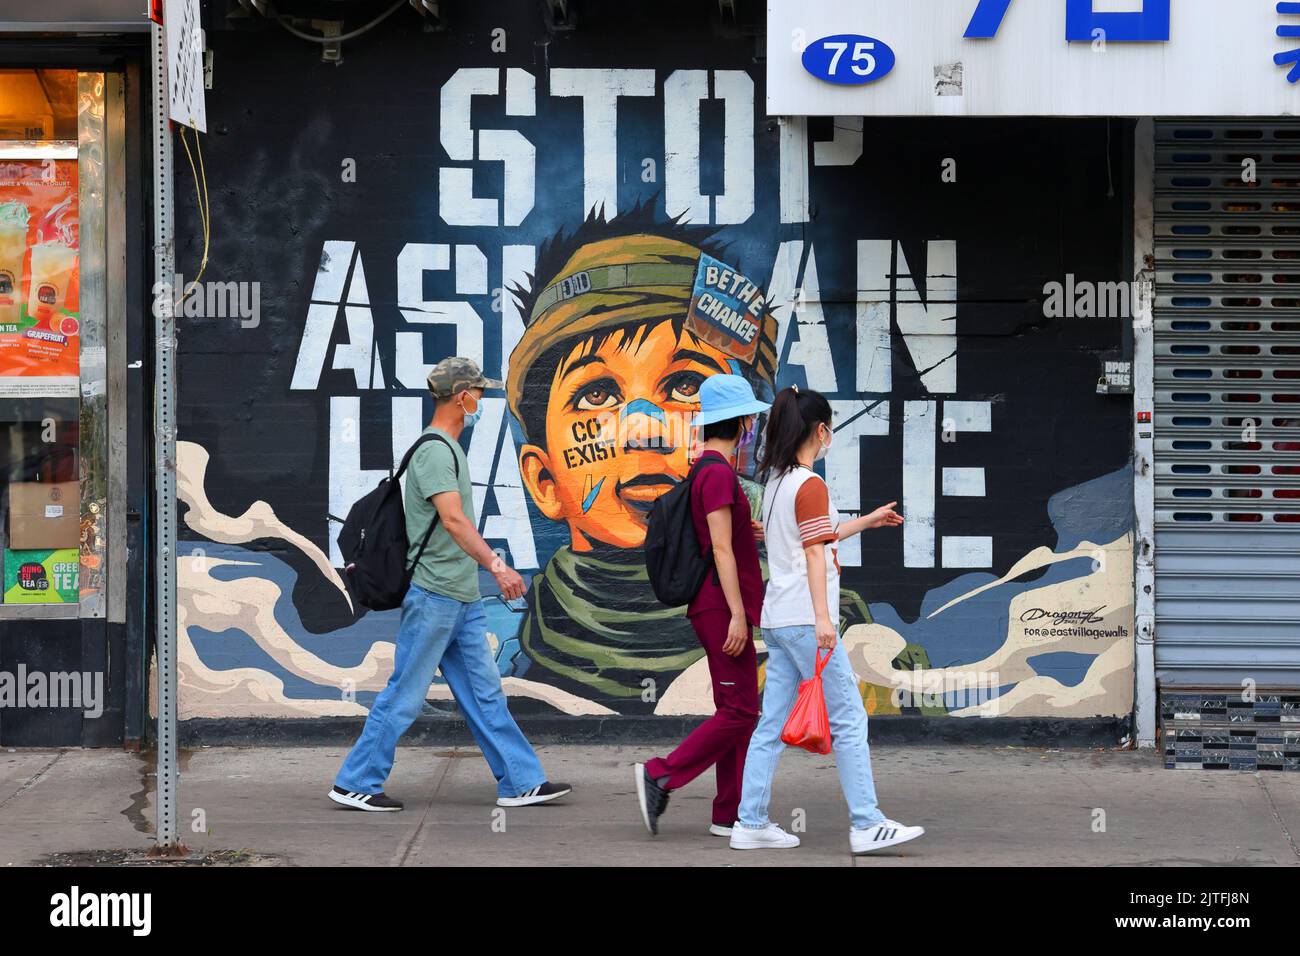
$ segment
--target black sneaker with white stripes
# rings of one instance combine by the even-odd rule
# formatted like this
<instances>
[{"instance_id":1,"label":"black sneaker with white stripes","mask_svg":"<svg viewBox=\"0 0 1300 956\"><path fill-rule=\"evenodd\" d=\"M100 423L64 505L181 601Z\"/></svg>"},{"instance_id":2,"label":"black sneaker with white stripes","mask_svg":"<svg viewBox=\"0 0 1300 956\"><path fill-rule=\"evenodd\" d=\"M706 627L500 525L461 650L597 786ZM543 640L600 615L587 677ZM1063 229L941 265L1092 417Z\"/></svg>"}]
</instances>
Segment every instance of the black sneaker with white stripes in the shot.
<instances>
[{"instance_id":1,"label":"black sneaker with white stripes","mask_svg":"<svg viewBox=\"0 0 1300 956\"><path fill-rule=\"evenodd\" d=\"M403 810L403 804L399 801L389 797L385 793L367 794L346 790L335 785L328 794L329 798L335 802L351 809L374 812L388 812L399 811Z\"/></svg>"},{"instance_id":2,"label":"black sneaker with white stripes","mask_svg":"<svg viewBox=\"0 0 1300 956\"><path fill-rule=\"evenodd\" d=\"M573 788L569 785L562 783L553 783L548 781L515 797L499 797L496 804L501 807L521 807L549 802L569 794Z\"/></svg>"},{"instance_id":3,"label":"black sneaker with white stripes","mask_svg":"<svg viewBox=\"0 0 1300 956\"><path fill-rule=\"evenodd\" d=\"M658 835L658 820L665 811L669 798L669 790L665 787L668 777L663 777L657 780L651 777L644 764L636 763L633 767L638 801L644 824L653 837Z\"/></svg>"}]
</instances>

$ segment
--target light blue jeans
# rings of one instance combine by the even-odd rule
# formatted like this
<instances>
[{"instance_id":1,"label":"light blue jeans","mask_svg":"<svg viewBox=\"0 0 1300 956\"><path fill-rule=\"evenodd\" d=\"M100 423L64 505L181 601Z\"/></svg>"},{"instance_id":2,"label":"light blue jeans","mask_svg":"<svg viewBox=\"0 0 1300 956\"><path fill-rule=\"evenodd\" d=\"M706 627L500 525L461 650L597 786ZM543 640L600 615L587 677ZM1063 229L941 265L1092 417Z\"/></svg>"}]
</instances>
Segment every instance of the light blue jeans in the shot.
<instances>
[{"instance_id":1,"label":"light blue jeans","mask_svg":"<svg viewBox=\"0 0 1300 956\"><path fill-rule=\"evenodd\" d=\"M817 648L815 629L810 625L761 630L768 650L761 715L748 747L738 822L744 827L761 828L769 823L768 812L773 778L785 746L780 737L796 699L799 683L814 676ZM842 642L838 642L821 674L836 764L853 827L863 830L886 819L878 808L868 743L868 721L861 694Z\"/></svg>"},{"instance_id":2,"label":"light blue jeans","mask_svg":"<svg viewBox=\"0 0 1300 956\"><path fill-rule=\"evenodd\" d=\"M372 705L360 737L348 755L334 783L345 790L371 794L381 792L392 767L397 743L423 709L427 692L439 667L498 784L498 796L515 797L545 782L545 774L533 750L509 712L498 669L487 642L482 600L466 604L411 584L403 603L392 676Z\"/></svg>"}]
</instances>

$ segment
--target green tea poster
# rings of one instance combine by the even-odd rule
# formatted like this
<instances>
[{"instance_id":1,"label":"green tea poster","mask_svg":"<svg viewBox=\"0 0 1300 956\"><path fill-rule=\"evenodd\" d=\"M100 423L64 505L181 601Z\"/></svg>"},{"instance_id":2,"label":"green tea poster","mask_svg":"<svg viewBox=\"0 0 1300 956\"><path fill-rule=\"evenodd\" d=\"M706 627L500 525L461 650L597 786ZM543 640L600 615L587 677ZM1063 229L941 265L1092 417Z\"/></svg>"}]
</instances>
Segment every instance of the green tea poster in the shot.
<instances>
[{"instance_id":1,"label":"green tea poster","mask_svg":"<svg viewBox=\"0 0 1300 956\"><path fill-rule=\"evenodd\" d=\"M7 549L4 553L4 604L76 603L78 599L79 552L75 547L55 550L17 550Z\"/></svg>"}]
</instances>

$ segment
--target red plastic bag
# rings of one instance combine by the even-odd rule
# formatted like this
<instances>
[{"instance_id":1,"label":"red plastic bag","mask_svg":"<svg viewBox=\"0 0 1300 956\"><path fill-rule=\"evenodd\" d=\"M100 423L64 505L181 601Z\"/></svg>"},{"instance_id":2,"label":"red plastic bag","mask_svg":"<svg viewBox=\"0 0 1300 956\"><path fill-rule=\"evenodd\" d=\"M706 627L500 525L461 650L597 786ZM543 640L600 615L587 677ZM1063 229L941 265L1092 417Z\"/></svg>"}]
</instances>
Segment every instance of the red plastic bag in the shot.
<instances>
[{"instance_id":1,"label":"red plastic bag","mask_svg":"<svg viewBox=\"0 0 1300 956\"><path fill-rule=\"evenodd\" d=\"M833 750L821 674L832 653L828 650L824 658L818 648L815 672L813 677L800 683L796 700L781 734L782 741L788 745L801 747L814 753L827 754Z\"/></svg>"}]
</instances>

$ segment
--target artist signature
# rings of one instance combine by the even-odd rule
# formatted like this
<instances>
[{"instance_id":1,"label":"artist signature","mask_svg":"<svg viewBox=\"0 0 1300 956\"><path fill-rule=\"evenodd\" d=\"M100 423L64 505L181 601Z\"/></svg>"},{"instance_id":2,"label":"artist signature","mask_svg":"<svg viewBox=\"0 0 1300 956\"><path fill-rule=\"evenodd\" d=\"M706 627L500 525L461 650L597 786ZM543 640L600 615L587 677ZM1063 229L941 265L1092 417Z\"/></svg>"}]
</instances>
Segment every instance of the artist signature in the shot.
<instances>
[{"instance_id":1,"label":"artist signature","mask_svg":"<svg viewBox=\"0 0 1300 956\"><path fill-rule=\"evenodd\" d=\"M1093 624L1102 623L1105 619L1099 614L1105 609L1105 605L1089 610L1067 611L1036 608L1028 609L1021 614L1020 618L1021 622L1036 622L1050 617L1052 625L1075 624Z\"/></svg>"}]
</instances>

